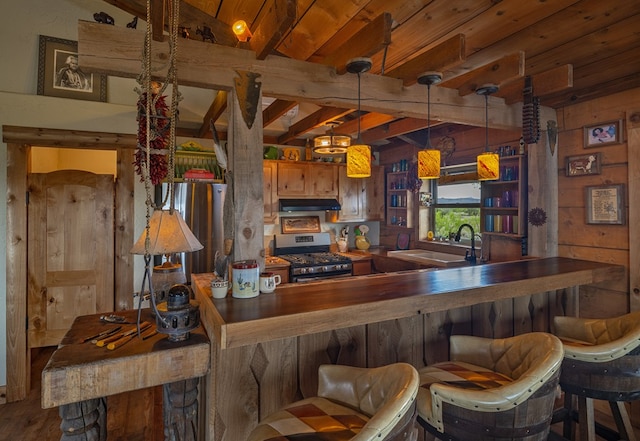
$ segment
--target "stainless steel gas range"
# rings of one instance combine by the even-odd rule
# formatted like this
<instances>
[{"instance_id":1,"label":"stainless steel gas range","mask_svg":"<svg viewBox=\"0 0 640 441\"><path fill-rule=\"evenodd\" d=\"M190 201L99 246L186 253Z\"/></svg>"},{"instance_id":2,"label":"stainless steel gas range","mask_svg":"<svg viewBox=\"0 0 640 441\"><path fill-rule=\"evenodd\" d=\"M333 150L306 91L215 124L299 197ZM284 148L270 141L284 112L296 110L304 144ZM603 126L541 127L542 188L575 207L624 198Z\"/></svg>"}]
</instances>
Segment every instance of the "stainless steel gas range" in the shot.
<instances>
[{"instance_id":1,"label":"stainless steel gas range","mask_svg":"<svg viewBox=\"0 0 640 441\"><path fill-rule=\"evenodd\" d=\"M300 233L298 234L276 234L274 241L274 255L290 262L290 282L305 282L324 279L350 276L352 272L352 263L351 259L340 254L330 252L330 233Z\"/></svg>"}]
</instances>

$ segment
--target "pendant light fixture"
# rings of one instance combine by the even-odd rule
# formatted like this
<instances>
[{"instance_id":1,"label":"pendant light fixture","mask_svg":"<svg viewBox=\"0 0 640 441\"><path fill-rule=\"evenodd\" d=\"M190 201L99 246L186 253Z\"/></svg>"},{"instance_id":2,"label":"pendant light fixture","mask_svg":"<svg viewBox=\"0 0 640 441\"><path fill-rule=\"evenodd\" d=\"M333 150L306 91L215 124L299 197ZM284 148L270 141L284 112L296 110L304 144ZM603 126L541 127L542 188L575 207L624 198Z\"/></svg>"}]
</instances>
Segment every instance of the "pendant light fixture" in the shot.
<instances>
[{"instance_id":1,"label":"pendant light fixture","mask_svg":"<svg viewBox=\"0 0 640 441\"><path fill-rule=\"evenodd\" d=\"M352 145L347 148L346 163L346 172L348 177L357 178L364 178L371 176L371 151L370 147L362 142L360 125L361 109L360 103L361 99L361 94L360 90L361 84L361 74L370 70L372 66L372 62L370 58L355 58L349 61L346 66L349 73L356 73L358 76L358 132L356 145Z\"/></svg>"},{"instance_id":2,"label":"pendant light fixture","mask_svg":"<svg viewBox=\"0 0 640 441\"><path fill-rule=\"evenodd\" d=\"M488 130L488 96L498 91L499 87L493 84L489 84L481 87L476 90L476 94L485 96L485 152L484 152L477 156L477 174L479 180L495 180L499 179L499 155L489 151Z\"/></svg>"},{"instance_id":3,"label":"pendant light fixture","mask_svg":"<svg viewBox=\"0 0 640 441\"><path fill-rule=\"evenodd\" d=\"M431 124L430 111L430 89L432 85L441 82L442 78L442 74L438 72L426 72L417 77L417 82L423 85L427 85L428 98L427 133L427 141L425 149L418 151L418 179L436 179L440 177L440 170L441 154L440 150L434 149L431 145L431 133L430 128Z\"/></svg>"},{"instance_id":4,"label":"pendant light fixture","mask_svg":"<svg viewBox=\"0 0 640 441\"><path fill-rule=\"evenodd\" d=\"M343 154L347 152L347 148L351 145L351 139L349 136L341 135L334 135L334 127L340 124L334 120L326 124L330 127L329 134L320 136L314 138L314 143L313 152L320 154Z\"/></svg>"}]
</instances>

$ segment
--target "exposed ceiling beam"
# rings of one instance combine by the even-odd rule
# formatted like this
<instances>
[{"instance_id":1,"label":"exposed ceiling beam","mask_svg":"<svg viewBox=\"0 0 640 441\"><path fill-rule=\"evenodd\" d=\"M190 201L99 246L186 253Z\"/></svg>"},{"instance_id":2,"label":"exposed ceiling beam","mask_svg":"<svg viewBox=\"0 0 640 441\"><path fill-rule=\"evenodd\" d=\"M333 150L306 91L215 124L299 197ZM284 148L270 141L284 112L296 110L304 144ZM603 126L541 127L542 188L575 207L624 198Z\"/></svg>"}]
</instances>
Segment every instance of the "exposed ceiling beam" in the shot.
<instances>
[{"instance_id":1,"label":"exposed ceiling beam","mask_svg":"<svg viewBox=\"0 0 640 441\"><path fill-rule=\"evenodd\" d=\"M227 108L227 91L218 91L217 95L209 108L206 113L203 119L203 123L199 131L199 137L204 138L210 131L210 126L211 122L215 123L222 114Z\"/></svg>"},{"instance_id":2,"label":"exposed ceiling beam","mask_svg":"<svg viewBox=\"0 0 640 441\"><path fill-rule=\"evenodd\" d=\"M384 74L387 76L403 79L403 85L408 86L416 83L419 75L427 71L442 71L455 65L462 63L465 59L465 37L461 34L457 34L434 47L420 54L412 59Z\"/></svg>"},{"instance_id":3,"label":"exposed ceiling beam","mask_svg":"<svg viewBox=\"0 0 640 441\"><path fill-rule=\"evenodd\" d=\"M286 144L297 137L314 129L315 128L325 124L326 122L340 117L351 112L351 109L344 109L338 108L324 107L309 115L291 126L287 132L277 138L279 144Z\"/></svg>"},{"instance_id":4,"label":"exposed ceiling beam","mask_svg":"<svg viewBox=\"0 0 640 441\"><path fill-rule=\"evenodd\" d=\"M358 120L360 120L360 130L363 132L390 122L396 119L396 118L390 115L375 112L371 112L358 117L357 117L336 127L335 133L347 135L357 135L358 127Z\"/></svg>"},{"instance_id":5,"label":"exposed ceiling beam","mask_svg":"<svg viewBox=\"0 0 640 441\"><path fill-rule=\"evenodd\" d=\"M263 128L273 123L280 117L297 105L296 101L274 100L263 112Z\"/></svg>"},{"instance_id":6,"label":"exposed ceiling beam","mask_svg":"<svg viewBox=\"0 0 640 441\"><path fill-rule=\"evenodd\" d=\"M533 87L533 94L539 97L565 91L573 87L573 66L568 64L531 76ZM494 96L503 97L508 105L523 100L524 78L520 78L501 86L500 89Z\"/></svg>"},{"instance_id":7,"label":"exposed ceiling beam","mask_svg":"<svg viewBox=\"0 0 640 441\"><path fill-rule=\"evenodd\" d=\"M180 84L219 90L232 90L238 69L258 73L263 95L289 100L306 101L322 106L353 109L357 101L358 81L355 75L337 75L332 67L270 55L264 60L256 60L254 52L188 40L181 40L177 55L178 75ZM140 55L145 32L81 21L78 27L78 52L86 69L123 77L137 78L140 70ZM362 87L362 109L402 117L424 117L426 106L426 94L422 93L423 86L417 85L403 87L402 80L366 73L361 75ZM462 96L452 90L440 87L432 90L432 111L433 119L455 123L484 126L484 117L478 110L484 107L484 98L476 95ZM490 126L497 128L515 128L521 126L521 107L517 105L507 106L502 99L490 96L492 112ZM162 67L166 65L168 54L168 44L157 44L152 47L151 61L153 69L158 69L158 75L163 75ZM545 119L556 119L554 109L541 109Z\"/></svg>"},{"instance_id":8,"label":"exposed ceiling beam","mask_svg":"<svg viewBox=\"0 0 640 441\"><path fill-rule=\"evenodd\" d=\"M263 59L275 49L284 37L295 21L296 17L296 0L270 0L266 6L266 12L262 15L261 19L253 33L253 35L249 42L249 46L256 54L256 59Z\"/></svg>"},{"instance_id":9,"label":"exposed ceiling beam","mask_svg":"<svg viewBox=\"0 0 640 441\"><path fill-rule=\"evenodd\" d=\"M487 84L493 84L500 85L524 76L525 64L525 56L523 50L512 54L508 55L478 68L465 74L446 80L438 85L442 87L457 89L461 96L472 94L480 87Z\"/></svg>"},{"instance_id":10,"label":"exposed ceiling beam","mask_svg":"<svg viewBox=\"0 0 640 441\"><path fill-rule=\"evenodd\" d=\"M367 143L372 143L401 135L425 128L427 127L428 123L426 119L411 118L402 118L367 131L362 134L363 141ZM437 123L439 122L432 122L432 126Z\"/></svg>"},{"instance_id":11,"label":"exposed ceiling beam","mask_svg":"<svg viewBox=\"0 0 640 441\"><path fill-rule=\"evenodd\" d=\"M320 61L320 63L325 65L334 66L338 74L343 74L347 72L346 66L348 61L356 57L370 57L381 50L391 42L391 36L392 18L389 13L384 13L368 24L341 46L340 49L334 52Z\"/></svg>"}]
</instances>

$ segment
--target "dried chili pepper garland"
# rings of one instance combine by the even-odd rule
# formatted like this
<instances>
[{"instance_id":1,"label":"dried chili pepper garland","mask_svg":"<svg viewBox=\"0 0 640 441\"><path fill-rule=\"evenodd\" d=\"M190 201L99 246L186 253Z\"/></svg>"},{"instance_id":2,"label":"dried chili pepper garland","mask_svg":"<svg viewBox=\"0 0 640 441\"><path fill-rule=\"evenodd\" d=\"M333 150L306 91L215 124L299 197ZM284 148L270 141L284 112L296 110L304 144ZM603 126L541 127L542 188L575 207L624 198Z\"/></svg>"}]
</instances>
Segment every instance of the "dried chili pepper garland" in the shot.
<instances>
[{"instance_id":1,"label":"dried chili pepper garland","mask_svg":"<svg viewBox=\"0 0 640 441\"><path fill-rule=\"evenodd\" d=\"M148 127L150 128L150 163L148 168L151 181L153 185L157 185L167 176L168 170L167 157L168 151L165 147L168 145L170 133L170 125L169 108L166 103L166 97L163 95L158 95L159 86L157 83L152 86L151 101L151 115ZM144 181L143 168L145 167L147 158L146 150L147 136L146 105L147 93L145 92L140 94L137 105L138 136L134 162L136 173L141 176L141 182Z\"/></svg>"}]
</instances>

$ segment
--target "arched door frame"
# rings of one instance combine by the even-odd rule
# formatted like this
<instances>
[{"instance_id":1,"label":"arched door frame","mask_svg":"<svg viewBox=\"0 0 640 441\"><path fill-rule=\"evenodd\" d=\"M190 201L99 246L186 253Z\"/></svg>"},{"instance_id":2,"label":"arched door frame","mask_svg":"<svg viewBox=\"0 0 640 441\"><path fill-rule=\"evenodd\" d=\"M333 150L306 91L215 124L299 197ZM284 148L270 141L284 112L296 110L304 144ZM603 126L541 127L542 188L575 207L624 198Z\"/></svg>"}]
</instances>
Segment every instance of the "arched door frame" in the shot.
<instances>
[{"instance_id":1,"label":"arched door frame","mask_svg":"<svg viewBox=\"0 0 640 441\"><path fill-rule=\"evenodd\" d=\"M106 150L115 150L117 154L117 168L115 214L115 300L116 310L132 309L133 277L133 256L129 253L134 241L134 189L135 177L133 161L133 150L136 145L136 135L9 126L3 126L3 140L7 145L7 174L6 287L6 322L7 402L17 401L25 398L29 390L30 362L25 325L27 296L27 180L30 146Z\"/></svg>"}]
</instances>

